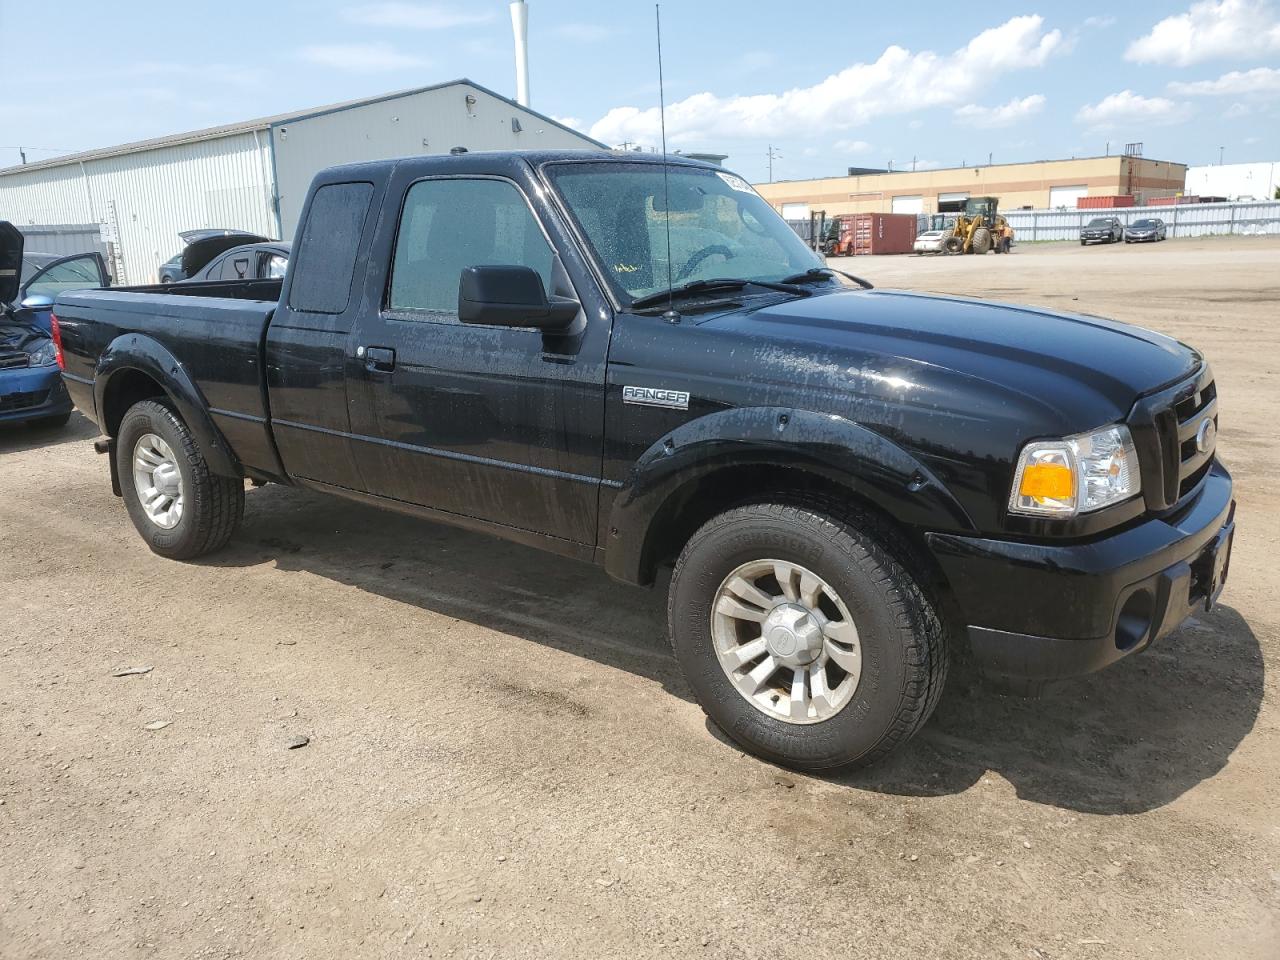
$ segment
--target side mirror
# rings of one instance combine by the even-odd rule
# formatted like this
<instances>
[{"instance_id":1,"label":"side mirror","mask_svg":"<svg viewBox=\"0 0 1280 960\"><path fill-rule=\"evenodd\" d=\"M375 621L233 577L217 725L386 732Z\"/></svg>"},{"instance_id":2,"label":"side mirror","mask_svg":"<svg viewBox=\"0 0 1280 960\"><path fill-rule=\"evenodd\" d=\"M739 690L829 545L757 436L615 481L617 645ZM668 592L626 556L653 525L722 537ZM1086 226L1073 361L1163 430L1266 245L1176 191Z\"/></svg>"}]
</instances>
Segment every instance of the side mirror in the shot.
<instances>
[{"instance_id":1,"label":"side mirror","mask_svg":"<svg viewBox=\"0 0 1280 960\"><path fill-rule=\"evenodd\" d=\"M460 276L458 300L458 316L462 323L534 328L552 331L562 329L571 323L581 309L579 302L570 298L546 296L540 275L530 267L513 265L483 265L464 268Z\"/></svg>"},{"instance_id":2,"label":"side mirror","mask_svg":"<svg viewBox=\"0 0 1280 960\"><path fill-rule=\"evenodd\" d=\"M34 293L26 295L19 305L21 308L31 310L46 310L50 309L54 306L55 302L54 298L45 294Z\"/></svg>"}]
</instances>

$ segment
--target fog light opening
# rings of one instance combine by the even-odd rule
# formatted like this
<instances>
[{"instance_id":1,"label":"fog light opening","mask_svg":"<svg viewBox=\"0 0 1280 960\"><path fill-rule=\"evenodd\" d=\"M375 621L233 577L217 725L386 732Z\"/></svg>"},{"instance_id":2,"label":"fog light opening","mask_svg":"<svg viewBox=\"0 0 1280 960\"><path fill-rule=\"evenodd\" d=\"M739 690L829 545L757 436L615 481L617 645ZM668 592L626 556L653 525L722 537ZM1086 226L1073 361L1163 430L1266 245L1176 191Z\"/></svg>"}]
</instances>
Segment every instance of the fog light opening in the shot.
<instances>
[{"instance_id":1,"label":"fog light opening","mask_svg":"<svg viewBox=\"0 0 1280 960\"><path fill-rule=\"evenodd\" d=\"M1122 651L1127 651L1137 646L1147 638L1151 628L1154 608L1154 595L1150 589L1138 589L1128 597L1121 608L1117 621L1114 640L1116 647Z\"/></svg>"}]
</instances>

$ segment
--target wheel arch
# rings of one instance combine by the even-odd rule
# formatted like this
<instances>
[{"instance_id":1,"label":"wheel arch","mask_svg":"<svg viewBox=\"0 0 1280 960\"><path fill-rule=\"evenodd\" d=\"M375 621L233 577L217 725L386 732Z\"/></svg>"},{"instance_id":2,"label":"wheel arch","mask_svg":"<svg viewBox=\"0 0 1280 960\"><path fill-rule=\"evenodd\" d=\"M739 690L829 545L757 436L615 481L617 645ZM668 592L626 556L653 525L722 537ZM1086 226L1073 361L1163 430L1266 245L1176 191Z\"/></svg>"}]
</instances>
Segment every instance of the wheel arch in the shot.
<instances>
[{"instance_id":1,"label":"wheel arch","mask_svg":"<svg viewBox=\"0 0 1280 960\"><path fill-rule=\"evenodd\" d=\"M94 399L100 426L109 437L117 438L121 422L128 409L140 400L162 398L167 400L195 436L211 472L222 476L239 478L244 475L237 459L209 413L206 400L185 368L170 351L154 339L138 334L125 334L113 341L101 354L95 370Z\"/></svg>"},{"instance_id":2,"label":"wheel arch","mask_svg":"<svg viewBox=\"0 0 1280 960\"><path fill-rule=\"evenodd\" d=\"M975 526L963 508L928 468L888 439L843 418L784 408L764 407L723 411L689 422L654 444L640 457L612 504L605 532L605 567L612 576L630 583L651 584L659 567L674 559L690 535L715 513L760 497L818 499L848 505L873 516L914 547L925 529L973 530Z\"/></svg>"}]
</instances>

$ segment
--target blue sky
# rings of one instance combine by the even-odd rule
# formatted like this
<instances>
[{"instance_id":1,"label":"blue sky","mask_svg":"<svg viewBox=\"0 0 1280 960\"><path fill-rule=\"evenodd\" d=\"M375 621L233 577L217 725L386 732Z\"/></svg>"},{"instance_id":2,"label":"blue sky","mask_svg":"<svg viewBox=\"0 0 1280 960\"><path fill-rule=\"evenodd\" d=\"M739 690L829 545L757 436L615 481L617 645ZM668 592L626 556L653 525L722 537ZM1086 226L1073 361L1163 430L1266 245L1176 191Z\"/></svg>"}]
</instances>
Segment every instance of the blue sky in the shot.
<instances>
[{"instance_id":1,"label":"blue sky","mask_svg":"<svg viewBox=\"0 0 1280 960\"><path fill-rule=\"evenodd\" d=\"M729 165L754 181L765 180L769 145L781 155L774 165L775 179L840 174L850 165L924 167L1093 155L1141 140L1147 156L1196 164L1247 161L1280 159L1280 0L1205 0L1195 3L955 4L919 0L910 4L667 0L662 9L669 148L727 153ZM19 162L17 147L26 146L29 160L466 76L508 96L514 91L510 21L505 0L441 2L337 2L185 5L172 3L0 0L0 42L23 55L0 59L5 98L0 104L0 167ZM532 106L609 142L657 143L657 84L652 3L529 0Z\"/></svg>"}]
</instances>

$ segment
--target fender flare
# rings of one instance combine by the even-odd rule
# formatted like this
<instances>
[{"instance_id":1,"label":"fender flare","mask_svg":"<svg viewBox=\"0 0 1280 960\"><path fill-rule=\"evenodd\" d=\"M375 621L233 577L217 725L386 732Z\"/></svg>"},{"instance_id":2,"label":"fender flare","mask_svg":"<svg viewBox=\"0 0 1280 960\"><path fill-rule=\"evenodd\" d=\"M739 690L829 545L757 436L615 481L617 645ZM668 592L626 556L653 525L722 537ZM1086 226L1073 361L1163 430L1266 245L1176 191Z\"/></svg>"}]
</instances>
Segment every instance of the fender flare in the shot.
<instances>
[{"instance_id":1,"label":"fender flare","mask_svg":"<svg viewBox=\"0 0 1280 960\"><path fill-rule=\"evenodd\" d=\"M211 472L222 476L240 478L243 474L239 462L209 413L207 401L182 363L165 347L153 338L140 334L130 333L121 335L111 342L99 357L95 370L94 389L95 407L105 430L105 398L113 377L125 371L135 371L145 374L159 384L197 441Z\"/></svg>"},{"instance_id":2,"label":"fender flare","mask_svg":"<svg viewBox=\"0 0 1280 960\"><path fill-rule=\"evenodd\" d=\"M639 457L613 501L606 534L605 567L614 578L633 583L644 582L649 561L646 552L652 527L671 497L690 482L725 469L747 466L790 467L840 484L907 526L936 530L969 531L977 529L964 508L935 475L906 450L881 435L842 417L782 407L751 407L719 411L685 423L652 445Z\"/></svg>"}]
</instances>

